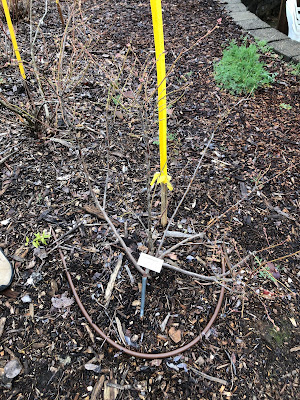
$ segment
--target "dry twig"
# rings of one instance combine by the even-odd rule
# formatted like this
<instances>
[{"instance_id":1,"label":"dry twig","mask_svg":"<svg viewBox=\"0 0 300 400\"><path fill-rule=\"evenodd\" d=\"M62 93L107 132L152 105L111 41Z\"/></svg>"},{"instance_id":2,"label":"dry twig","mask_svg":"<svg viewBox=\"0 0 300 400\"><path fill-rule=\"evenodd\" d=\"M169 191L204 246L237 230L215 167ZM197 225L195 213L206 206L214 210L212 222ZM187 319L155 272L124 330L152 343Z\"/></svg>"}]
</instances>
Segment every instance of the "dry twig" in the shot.
<instances>
[{"instance_id":1,"label":"dry twig","mask_svg":"<svg viewBox=\"0 0 300 400\"><path fill-rule=\"evenodd\" d=\"M189 369L198 375L199 375L206 379L223 385L227 385L228 383L227 381L219 378L208 375L207 374L202 372L197 369L190 366L189 365Z\"/></svg>"}]
</instances>

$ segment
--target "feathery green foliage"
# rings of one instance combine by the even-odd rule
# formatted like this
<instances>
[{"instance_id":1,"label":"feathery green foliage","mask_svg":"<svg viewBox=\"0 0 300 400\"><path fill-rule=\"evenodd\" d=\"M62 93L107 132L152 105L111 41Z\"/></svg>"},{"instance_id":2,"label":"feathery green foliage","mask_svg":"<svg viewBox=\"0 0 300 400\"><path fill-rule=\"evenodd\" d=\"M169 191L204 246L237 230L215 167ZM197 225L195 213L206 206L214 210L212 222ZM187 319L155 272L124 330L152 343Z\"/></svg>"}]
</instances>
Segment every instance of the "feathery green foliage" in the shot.
<instances>
[{"instance_id":1,"label":"feathery green foliage","mask_svg":"<svg viewBox=\"0 0 300 400\"><path fill-rule=\"evenodd\" d=\"M220 62L216 63L214 69L216 82L231 93L234 94L248 94L253 92L259 87L266 85L274 81L274 76L270 75L264 68L264 64L259 61L258 47L254 44L247 46L246 41L239 47L234 40L229 45L223 52L223 56Z\"/></svg>"}]
</instances>

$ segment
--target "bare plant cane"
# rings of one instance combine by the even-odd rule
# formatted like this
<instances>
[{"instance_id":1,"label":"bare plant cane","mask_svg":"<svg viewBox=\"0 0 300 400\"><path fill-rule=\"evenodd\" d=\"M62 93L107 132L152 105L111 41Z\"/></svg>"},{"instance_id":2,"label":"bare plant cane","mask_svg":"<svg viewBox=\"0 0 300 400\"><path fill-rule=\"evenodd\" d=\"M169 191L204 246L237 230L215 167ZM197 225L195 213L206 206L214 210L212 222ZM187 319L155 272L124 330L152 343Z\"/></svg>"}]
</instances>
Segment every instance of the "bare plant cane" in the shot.
<instances>
[{"instance_id":1,"label":"bare plant cane","mask_svg":"<svg viewBox=\"0 0 300 400\"><path fill-rule=\"evenodd\" d=\"M40 28L43 23L46 16L48 12L48 0L45 0L45 4L44 13L40 19L34 34L33 31L33 26L32 9L33 7L32 0L30 0L30 46L31 60L35 77L38 85L38 90L43 102L43 106L44 108L46 121L49 121L50 116L48 107L44 92L36 62L35 57L34 50L35 44Z\"/></svg>"}]
</instances>

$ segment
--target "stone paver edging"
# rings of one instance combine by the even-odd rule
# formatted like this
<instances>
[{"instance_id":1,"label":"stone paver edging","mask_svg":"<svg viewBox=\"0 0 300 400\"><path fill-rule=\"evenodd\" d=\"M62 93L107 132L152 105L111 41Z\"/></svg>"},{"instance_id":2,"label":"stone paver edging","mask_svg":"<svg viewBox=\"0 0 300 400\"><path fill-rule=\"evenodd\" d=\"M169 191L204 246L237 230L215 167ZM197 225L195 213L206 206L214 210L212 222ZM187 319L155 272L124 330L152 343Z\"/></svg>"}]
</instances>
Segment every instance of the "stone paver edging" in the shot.
<instances>
[{"instance_id":1,"label":"stone paver edging","mask_svg":"<svg viewBox=\"0 0 300 400\"><path fill-rule=\"evenodd\" d=\"M248 11L245 5L239 0L215 0L223 4L226 10L236 23L238 25L257 39L266 41L271 48L277 53L281 55L287 61L292 61L296 63L300 63L300 42L292 40L289 37L275 29L270 27L267 23L261 20L254 14Z\"/></svg>"}]
</instances>

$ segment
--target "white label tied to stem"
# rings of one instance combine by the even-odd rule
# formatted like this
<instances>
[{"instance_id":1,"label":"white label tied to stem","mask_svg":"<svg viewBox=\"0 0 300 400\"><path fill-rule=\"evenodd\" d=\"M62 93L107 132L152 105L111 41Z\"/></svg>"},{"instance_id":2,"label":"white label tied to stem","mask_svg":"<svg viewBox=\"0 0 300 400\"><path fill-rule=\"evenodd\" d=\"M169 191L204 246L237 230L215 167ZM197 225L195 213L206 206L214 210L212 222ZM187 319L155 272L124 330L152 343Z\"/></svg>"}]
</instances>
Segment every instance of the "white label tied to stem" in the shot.
<instances>
[{"instance_id":1,"label":"white label tied to stem","mask_svg":"<svg viewBox=\"0 0 300 400\"><path fill-rule=\"evenodd\" d=\"M147 254L145 253L140 253L140 255L138 261L138 265L147 269L160 273L162 268L163 262L163 260Z\"/></svg>"}]
</instances>

